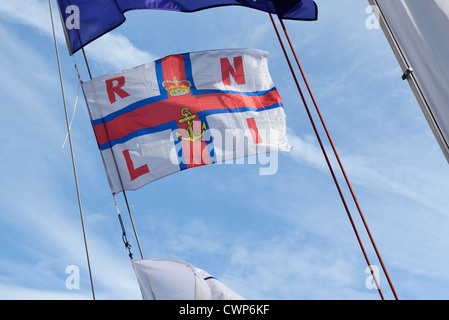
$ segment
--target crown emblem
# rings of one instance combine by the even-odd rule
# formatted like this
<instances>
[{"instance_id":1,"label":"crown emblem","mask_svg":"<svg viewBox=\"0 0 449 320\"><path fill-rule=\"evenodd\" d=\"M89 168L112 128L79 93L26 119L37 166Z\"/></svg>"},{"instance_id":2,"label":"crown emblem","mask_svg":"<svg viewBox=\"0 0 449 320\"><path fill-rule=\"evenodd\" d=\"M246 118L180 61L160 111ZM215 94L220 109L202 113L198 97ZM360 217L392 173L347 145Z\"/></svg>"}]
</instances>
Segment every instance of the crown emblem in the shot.
<instances>
[{"instance_id":1,"label":"crown emblem","mask_svg":"<svg viewBox=\"0 0 449 320\"><path fill-rule=\"evenodd\" d=\"M165 80L162 84L170 96L179 96L184 95L190 93L190 89L191 85L190 81L186 80L184 80L178 81L176 77L174 77L173 80Z\"/></svg>"}]
</instances>

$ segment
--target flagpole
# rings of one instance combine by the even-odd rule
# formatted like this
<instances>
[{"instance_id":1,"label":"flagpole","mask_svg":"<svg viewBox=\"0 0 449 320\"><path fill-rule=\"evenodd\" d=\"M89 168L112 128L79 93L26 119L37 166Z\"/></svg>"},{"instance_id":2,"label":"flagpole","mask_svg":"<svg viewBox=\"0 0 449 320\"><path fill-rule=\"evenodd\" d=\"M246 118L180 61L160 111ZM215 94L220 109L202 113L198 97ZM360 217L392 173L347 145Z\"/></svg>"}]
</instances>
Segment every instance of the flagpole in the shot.
<instances>
[{"instance_id":1,"label":"flagpole","mask_svg":"<svg viewBox=\"0 0 449 320\"><path fill-rule=\"evenodd\" d=\"M134 222L129 203L126 194L122 181L119 170L117 169L117 172L119 176L120 184L121 182L122 191L129 215L133 229L137 244L138 244L139 251L142 259L144 259L144 258L142 250L137 232ZM87 58L84 48L84 47L80 49L82 49L82 53L85 61L88 73L91 80L93 79L89 64ZM121 217L117 204L115 196L115 194L113 194L113 196L115 203L119 219L124 235L127 235L124 231L123 223ZM124 239L125 246L129 250L130 246L127 240ZM115 156L113 151L111 150L112 155L116 166L118 168ZM132 255L130 252L130 257L132 257Z\"/></svg>"},{"instance_id":2,"label":"flagpole","mask_svg":"<svg viewBox=\"0 0 449 320\"><path fill-rule=\"evenodd\" d=\"M81 202L78 182L75 162L72 142L71 138L70 125L69 123L64 89L60 62L56 36L54 23L51 2L51 0L49 0L49 7L51 19L54 40L60 81L63 102L64 108L70 148L71 153L72 163L74 173L75 183L77 194L79 208L81 221L83 233L85 249L90 279L91 284L91 288L93 300L95 300L95 294L94 289L89 255L86 236L82 207Z\"/></svg>"},{"instance_id":3,"label":"flagpole","mask_svg":"<svg viewBox=\"0 0 449 320\"><path fill-rule=\"evenodd\" d=\"M353 199L359 213L361 219L369 237L386 277L395 298L398 299L398 297L379 252L376 244L363 214L353 189L344 168L340 158L330 135L319 108L306 77L305 73L300 63L297 55L289 36L283 20L280 17L279 20L290 47L299 69L307 88L321 122L329 141L345 180Z\"/></svg>"},{"instance_id":4,"label":"flagpole","mask_svg":"<svg viewBox=\"0 0 449 320\"><path fill-rule=\"evenodd\" d=\"M87 57L85 52L84 47L81 48L83 55L86 66L89 76L90 80L92 80L93 79L89 64L87 60Z\"/></svg>"},{"instance_id":5,"label":"flagpole","mask_svg":"<svg viewBox=\"0 0 449 320\"><path fill-rule=\"evenodd\" d=\"M344 206L353 229L363 254L367 264L370 270L374 281L378 290L380 297L384 300L383 294L373 270L371 267L371 264L366 252L352 217L336 177L333 169L326 152L319 134L311 114L303 93L300 87L295 73L292 66L284 45L281 38L271 13L269 13L270 18L274 28L280 44L285 56L286 60L288 64L304 105L309 118L318 141L324 156L341 199Z\"/></svg>"}]
</instances>

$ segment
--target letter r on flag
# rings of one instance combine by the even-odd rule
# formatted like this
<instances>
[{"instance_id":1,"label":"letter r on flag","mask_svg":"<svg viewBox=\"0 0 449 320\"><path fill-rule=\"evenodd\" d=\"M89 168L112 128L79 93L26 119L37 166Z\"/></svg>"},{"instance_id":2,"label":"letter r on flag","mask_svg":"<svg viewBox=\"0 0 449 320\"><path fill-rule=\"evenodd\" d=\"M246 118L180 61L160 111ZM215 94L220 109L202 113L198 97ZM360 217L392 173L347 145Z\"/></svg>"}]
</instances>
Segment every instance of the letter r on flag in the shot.
<instances>
[{"instance_id":1,"label":"letter r on flag","mask_svg":"<svg viewBox=\"0 0 449 320\"><path fill-rule=\"evenodd\" d=\"M128 97L130 93L128 93L121 88L125 85L125 79L124 75L119 77L114 78L106 80L105 79L106 87L110 103L112 104L116 102L116 98L115 94L119 95L122 98ZM116 86L113 82L117 82Z\"/></svg>"}]
</instances>

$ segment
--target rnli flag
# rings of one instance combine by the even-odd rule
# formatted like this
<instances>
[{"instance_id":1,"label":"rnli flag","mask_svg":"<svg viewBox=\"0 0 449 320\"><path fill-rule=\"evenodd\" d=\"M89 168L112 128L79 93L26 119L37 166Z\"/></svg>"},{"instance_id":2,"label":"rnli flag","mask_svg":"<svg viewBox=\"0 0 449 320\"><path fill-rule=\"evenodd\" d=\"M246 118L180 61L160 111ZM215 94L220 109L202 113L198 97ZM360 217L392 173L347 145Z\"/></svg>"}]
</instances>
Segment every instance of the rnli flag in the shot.
<instances>
[{"instance_id":1,"label":"rnli flag","mask_svg":"<svg viewBox=\"0 0 449 320\"><path fill-rule=\"evenodd\" d=\"M114 194L124 190L135 190L153 181L181 170L258 154L290 150L286 135L286 122L282 101L269 73L267 61L267 52L254 49L230 49L197 52L173 55L127 70L98 77L82 84L96 139L101 153L111 189Z\"/></svg>"},{"instance_id":2,"label":"rnli flag","mask_svg":"<svg viewBox=\"0 0 449 320\"><path fill-rule=\"evenodd\" d=\"M210 8L222 6L236 5L278 14L280 18L295 20L317 20L317 6L313 0L58 0L59 7L62 20L65 26L65 33L68 45L69 51L71 55L92 41L122 24L126 20L124 13L131 10L143 9L164 10L183 12L193 12Z\"/></svg>"}]
</instances>

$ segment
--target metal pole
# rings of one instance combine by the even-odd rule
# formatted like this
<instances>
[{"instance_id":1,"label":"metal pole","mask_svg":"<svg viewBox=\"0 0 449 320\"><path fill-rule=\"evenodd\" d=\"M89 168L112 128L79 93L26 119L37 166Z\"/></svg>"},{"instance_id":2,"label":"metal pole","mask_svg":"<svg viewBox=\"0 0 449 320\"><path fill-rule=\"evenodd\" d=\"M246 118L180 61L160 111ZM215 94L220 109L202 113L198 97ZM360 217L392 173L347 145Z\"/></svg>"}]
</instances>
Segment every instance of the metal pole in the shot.
<instances>
[{"instance_id":1,"label":"metal pole","mask_svg":"<svg viewBox=\"0 0 449 320\"><path fill-rule=\"evenodd\" d=\"M90 264L89 254L87 244L84 222L83 213L81 203L75 162L73 149L71 137L70 127L67 110L64 89L63 81L60 62L56 36L55 31L52 9L51 0L49 0L49 6L52 25L56 54L58 66L60 82L63 101L68 135L69 142L71 154L76 188L78 200L80 214L83 233L84 239L85 248L87 259L88 267L90 278L92 294L93 299L95 300L95 295Z\"/></svg>"}]
</instances>

